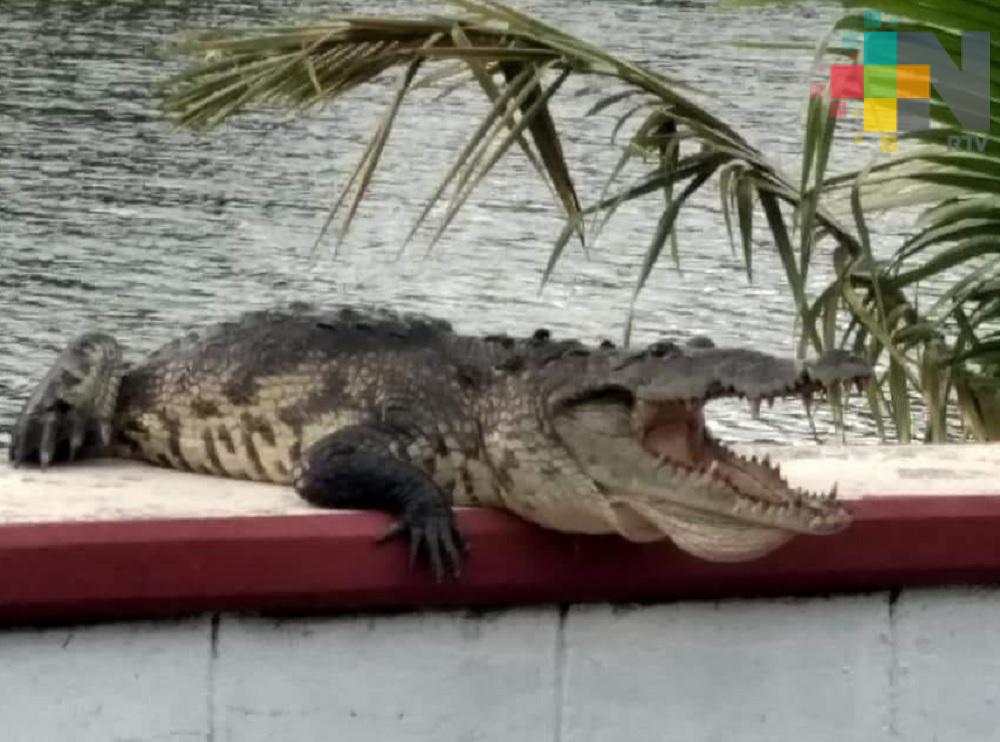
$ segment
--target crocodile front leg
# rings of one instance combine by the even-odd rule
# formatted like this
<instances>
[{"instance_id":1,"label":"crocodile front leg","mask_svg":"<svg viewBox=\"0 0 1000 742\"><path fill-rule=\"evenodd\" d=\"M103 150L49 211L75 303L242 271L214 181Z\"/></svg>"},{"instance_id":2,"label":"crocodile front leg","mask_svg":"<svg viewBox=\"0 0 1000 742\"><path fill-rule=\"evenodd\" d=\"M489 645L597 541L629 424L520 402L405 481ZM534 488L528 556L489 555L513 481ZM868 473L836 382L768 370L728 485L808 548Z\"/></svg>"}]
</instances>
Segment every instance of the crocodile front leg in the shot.
<instances>
[{"instance_id":1,"label":"crocodile front leg","mask_svg":"<svg viewBox=\"0 0 1000 742\"><path fill-rule=\"evenodd\" d=\"M456 577L459 573L465 542L458 528L448 499L424 471L394 453L401 443L393 432L371 425L358 425L342 429L319 440L306 451L301 472L296 477L294 484L297 493L310 503L325 508L350 508L383 510L398 515L398 520L379 541L383 541L405 533L409 537L411 567L421 552L428 559L438 581L442 579L446 565Z\"/></svg>"}]
</instances>

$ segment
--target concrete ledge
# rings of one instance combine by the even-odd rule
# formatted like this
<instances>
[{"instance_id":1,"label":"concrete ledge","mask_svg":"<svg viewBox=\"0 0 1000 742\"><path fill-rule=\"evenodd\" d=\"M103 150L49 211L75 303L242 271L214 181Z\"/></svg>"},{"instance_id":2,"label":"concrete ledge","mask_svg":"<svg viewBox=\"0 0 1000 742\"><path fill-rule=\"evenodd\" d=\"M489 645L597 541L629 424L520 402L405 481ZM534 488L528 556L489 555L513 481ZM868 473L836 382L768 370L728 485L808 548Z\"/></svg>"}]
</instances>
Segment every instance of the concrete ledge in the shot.
<instances>
[{"instance_id":1,"label":"concrete ledge","mask_svg":"<svg viewBox=\"0 0 1000 742\"><path fill-rule=\"evenodd\" d=\"M615 538L584 537L547 532L503 513L471 509L460 512L459 519L473 546L466 572L459 581L437 586L426 573L407 570L405 544L375 545L389 519L378 513L318 513L303 507L287 489L108 463L50 472L0 469L0 511L8 516L0 532L0 621L10 624L179 615L211 611L304 613L378 607L408 607L602 601L650 601L681 598L815 593L957 583L993 583L1000 579L1000 446L959 446L916 448L866 448L833 456L825 449L780 449L782 458L831 481L837 477L820 460L831 461L843 475L857 457L871 473L869 489L850 487L857 523L839 536L798 539L763 560L733 565L709 564L685 555L667 543L635 546ZM41 514L32 523L26 501L44 495L37 505L47 515L76 500L76 521L55 522ZM902 471L920 471L906 495L881 495L876 484L890 471L898 472L889 483L898 491ZM79 505L90 496L105 503L110 491L117 512L89 515ZM188 502L189 508L142 515L148 503ZM235 508L243 496L248 509L220 512L219 502ZM952 496L940 495L945 481L952 481ZM202 499L200 509L190 502L193 491ZM130 509L128 492L142 492L135 501Z\"/></svg>"}]
</instances>

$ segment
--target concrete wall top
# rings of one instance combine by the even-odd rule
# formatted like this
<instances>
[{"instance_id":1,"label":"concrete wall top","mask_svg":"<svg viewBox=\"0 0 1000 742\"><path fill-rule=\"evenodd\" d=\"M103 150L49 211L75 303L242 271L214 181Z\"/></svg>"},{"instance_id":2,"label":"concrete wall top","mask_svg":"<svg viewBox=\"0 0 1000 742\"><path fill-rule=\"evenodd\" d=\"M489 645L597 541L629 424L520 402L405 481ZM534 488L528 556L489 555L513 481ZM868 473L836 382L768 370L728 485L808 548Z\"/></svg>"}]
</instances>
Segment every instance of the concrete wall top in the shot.
<instances>
[{"instance_id":1,"label":"concrete wall top","mask_svg":"<svg viewBox=\"0 0 1000 742\"><path fill-rule=\"evenodd\" d=\"M710 564L681 553L669 543L631 544L617 538L576 536L545 531L502 512L464 509L458 517L474 548L461 579L438 585L425 572L408 570L405 543L375 545L388 517L374 512L319 512L300 501L289 488L184 474L136 464L98 462L46 471L0 467L0 568L7 577L0 584L0 620L10 623L187 614L204 611L326 612L351 608L538 603L794 594L1000 580L1000 446L957 446L756 448L777 458L793 484L825 490L836 480L855 513L855 524L837 536L797 539L761 560L739 564Z\"/></svg>"},{"instance_id":2,"label":"concrete wall top","mask_svg":"<svg viewBox=\"0 0 1000 742\"><path fill-rule=\"evenodd\" d=\"M111 521L141 519L237 517L265 515L303 515L317 512L286 487L185 473L132 462L106 460L90 461L43 471L33 468L14 468L0 462L0 524L81 521ZM836 482L841 498L904 496L1000 496L1000 444L960 445L856 446L737 446L744 453L767 454L777 461L791 483L815 491L827 491Z\"/></svg>"}]
</instances>

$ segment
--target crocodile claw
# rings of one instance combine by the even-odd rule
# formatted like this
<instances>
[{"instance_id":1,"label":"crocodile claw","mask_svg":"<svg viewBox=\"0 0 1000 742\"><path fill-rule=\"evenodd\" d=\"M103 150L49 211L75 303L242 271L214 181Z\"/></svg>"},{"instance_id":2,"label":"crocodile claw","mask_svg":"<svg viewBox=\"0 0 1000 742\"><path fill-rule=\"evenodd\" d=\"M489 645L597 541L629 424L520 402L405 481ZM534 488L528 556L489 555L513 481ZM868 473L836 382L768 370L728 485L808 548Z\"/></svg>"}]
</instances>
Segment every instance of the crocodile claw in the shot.
<instances>
[{"instance_id":1,"label":"crocodile claw","mask_svg":"<svg viewBox=\"0 0 1000 742\"><path fill-rule=\"evenodd\" d=\"M448 510L443 512L416 512L404 513L378 540L378 544L405 535L409 538L409 562L412 569L422 555L428 560L437 582L442 583L446 568L456 578L460 576L463 557L468 550L468 545L457 526L452 512Z\"/></svg>"},{"instance_id":2,"label":"crocodile claw","mask_svg":"<svg viewBox=\"0 0 1000 742\"><path fill-rule=\"evenodd\" d=\"M43 470L55 462L75 460L85 447L97 444L106 446L110 441L110 426L103 422L91 418L60 400L38 410L26 410L21 416L14 429L9 454L10 461L14 466L36 462Z\"/></svg>"},{"instance_id":3,"label":"crocodile claw","mask_svg":"<svg viewBox=\"0 0 1000 742\"><path fill-rule=\"evenodd\" d=\"M23 407L13 429L9 458L14 465L36 463L43 469L56 462L75 460L88 446L106 447L111 443L114 405L121 376L119 347L110 337L92 333L78 338L64 350Z\"/></svg>"}]
</instances>

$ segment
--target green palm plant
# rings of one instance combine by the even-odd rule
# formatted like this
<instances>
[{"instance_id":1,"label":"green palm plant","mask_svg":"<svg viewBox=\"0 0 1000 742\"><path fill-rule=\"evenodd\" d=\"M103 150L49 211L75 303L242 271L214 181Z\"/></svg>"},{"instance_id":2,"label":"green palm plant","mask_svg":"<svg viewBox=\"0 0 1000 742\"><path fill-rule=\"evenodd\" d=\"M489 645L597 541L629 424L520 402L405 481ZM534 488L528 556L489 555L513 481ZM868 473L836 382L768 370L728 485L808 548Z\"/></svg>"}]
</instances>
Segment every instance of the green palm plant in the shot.
<instances>
[{"instance_id":1,"label":"green palm plant","mask_svg":"<svg viewBox=\"0 0 1000 742\"><path fill-rule=\"evenodd\" d=\"M408 236L408 242L443 201L444 212L430 242L434 245L483 179L512 148L521 151L552 190L566 223L553 245L543 279L548 277L571 239L590 243L625 201L656 199L660 215L635 282L636 296L666 248L676 261L675 220L692 195L711 182L718 184L726 227L734 246L740 244L749 276L752 268L752 232L755 212L763 214L783 266L800 322L801 349L846 346L864 352L883 369L880 383L869 388L868 401L883 432L883 412L887 411L901 440L912 436L915 396L924 398L929 439L946 437L949 403L956 403L971 433L982 438L1000 438L1000 335L996 330L1000 301L995 225L1000 216L996 185L1000 180L996 146L979 156L946 151L947 127L908 135L921 147L856 172L829 176L827 169L836 123L828 98L813 96L808 107L802 171L797 181L787 177L728 124L699 105L684 83L624 60L523 13L491 0L450 0L458 15L411 18L338 17L306 27L263 28L201 36L179 47L200 61L166 83L165 109L184 125L207 129L254 105L275 104L301 109L324 104L392 69L401 72L396 93L331 211L317 243L339 217L339 238L345 236L377 169L401 104L411 91L429 86L477 85L488 101L488 111L435 189ZM617 90L596 99L590 111L619 110L616 130L630 133L599 197L586 204L577 193L550 104L570 75L615 83ZM962 30L1000 30L998 14L986 0L885 1L865 3L910 18L914 29L931 29L954 52ZM914 235L891 259L877 258L870 243L866 212L917 203L926 205ZM833 240L836 278L814 297L807 295L806 280L821 239ZM962 272L926 306L920 304L916 287L955 270ZM935 122L954 127L939 99L931 107ZM861 29L863 17L853 13L839 22L838 29ZM623 176L638 169L628 186L617 186ZM846 202L843 222L833 206Z\"/></svg>"},{"instance_id":2,"label":"green palm plant","mask_svg":"<svg viewBox=\"0 0 1000 742\"><path fill-rule=\"evenodd\" d=\"M922 399L924 438L940 442L949 436L949 411L956 414L968 434L981 439L1000 440L1000 142L999 131L1000 54L991 54L991 130L980 135L983 152L948 149L948 141L964 141L966 136L936 90L932 92L930 111L935 127L899 135L903 152L850 172L816 179L808 190L804 176L801 188L810 201L820 199L838 213L837 202L848 202L862 250L858 254L838 256L836 278L814 299L803 317L804 323L825 327L824 341L864 352L884 369L881 382L869 388L869 403L881 428L883 410L888 411L898 437L905 442L914 434L914 397ZM895 30L932 32L953 58L961 58L961 34L965 31L987 31L1000 40L1000 9L979 0L922 1L870 0L862 5L899 17ZM866 214L913 206L921 208L912 234L891 256L876 256L869 241ZM818 106L807 122L805 161L825 161L836 120L819 115ZM866 15L852 12L836 23L835 31L857 32L866 29ZM838 339L834 335L838 316L845 311L850 321ZM808 242L816 233L803 228L802 260L808 260ZM933 286L921 297L921 286Z\"/></svg>"},{"instance_id":3,"label":"green palm plant","mask_svg":"<svg viewBox=\"0 0 1000 742\"><path fill-rule=\"evenodd\" d=\"M567 221L555 241L542 279L547 279L568 243L575 238L587 245L624 202L645 198L659 199L662 211L635 283L637 295L666 247L677 258L674 226L678 215L693 194L713 180L719 184L731 239L738 232L749 274L751 270L751 237L755 202L762 207L800 307L806 300L785 218L799 203L799 189L731 126L696 103L689 88L678 81L622 59L521 12L491 0L449 0L463 12L449 17L393 18L338 17L304 28L269 28L202 36L181 45L180 51L200 57L200 63L166 82L165 109L183 125L205 129L216 125L252 105L274 103L300 110L323 104L395 67L402 71L397 92L328 217L320 238L340 216L339 238L346 234L379 164L401 103L411 90L438 84L478 86L489 102L489 110L429 198L406 240L411 240L439 203L445 202L444 213L430 241L433 246L478 185L510 149L520 150L550 187ZM616 109L621 112L614 133L627 128L629 137L603 191L591 204L580 202L550 105L570 75L614 82L618 89L595 100L590 113ZM821 206L813 202L809 217L853 254L861 248L857 240ZM616 185L632 166L640 169L627 186Z\"/></svg>"}]
</instances>

